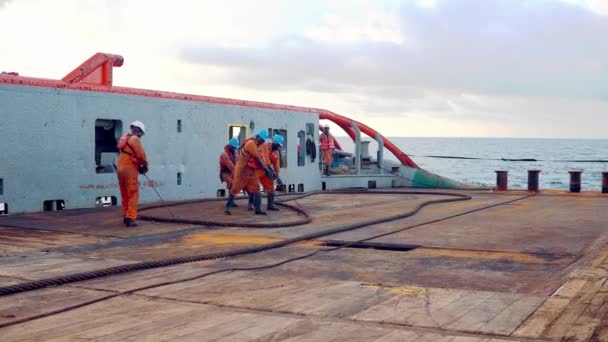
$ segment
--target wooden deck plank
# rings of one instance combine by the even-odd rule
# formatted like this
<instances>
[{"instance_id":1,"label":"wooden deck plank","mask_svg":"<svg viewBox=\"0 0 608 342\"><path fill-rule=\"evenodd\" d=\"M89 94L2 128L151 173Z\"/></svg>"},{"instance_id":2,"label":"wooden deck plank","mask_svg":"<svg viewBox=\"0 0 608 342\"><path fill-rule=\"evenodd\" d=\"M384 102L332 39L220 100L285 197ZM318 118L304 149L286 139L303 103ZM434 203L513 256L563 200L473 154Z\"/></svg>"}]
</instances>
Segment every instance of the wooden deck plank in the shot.
<instances>
[{"instance_id":1,"label":"wooden deck plank","mask_svg":"<svg viewBox=\"0 0 608 342\"><path fill-rule=\"evenodd\" d=\"M357 320L376 322L390 322L400 324L410 324L421 321L421 317L427 317L425 321L426 326L433 325L433 321L428 318L428 316L452 303L465 295L468 291L447 289L422 289L421 292L412 294L400 294L359 313L351 316L350 318Z\"/></svg>"},{"instance_id":2,"label":"wooden deck plank","mask_svg":"<svg viewBox=\"0 0 608 342\"><path fill-rule=\"evenodd\" d=\"M477 329L477 332L499 335L510 335L516 328L520 326L522 322L528 318L531 313L535 310L545 301L545 297L522 296L488 322Z\"/></svg>"},{"instance_id":3,"label":"wooden deck plank","mask_svg":"<svg viewBox=\"0 0 608 342\"><path fill-rule=\"evenodd\" d=\"M477 331L482 326L486 324L497 316L501 312L511 305L521 295L513 294L503 294L499 293L489 298L474 308L465 315L461 317L449 324L443 326L443 328L449 330L473 332Z\"/></svg>"},{"instance_id":4,"label":"wooden deck plank","mask_svg":"<svg viewBox=\"0 0 608 342\"><path fill-rule=\"evenodd\" d=\"M145 300L134 300L119 297L103 302L64 313L8 327L2 329L2 336L5 341L46 340L58 338L84 330L106 325L118 320L122 320L130 317L132 312L136 312L148 308L152 303Z\"/></svg>"},{"instance_id":5,"label":"wooden deck plank","mask_svg":"<svg viewBox=\"0 0 608 342\"><path fill-rule=\"evenodd\" d=\"M29 292L8 296L0 297L0 323L7 323L41 314L102 297L108 294L104 292L70 288L50 288L40 290L36 292Z\"/></svg>"}]
</instances>

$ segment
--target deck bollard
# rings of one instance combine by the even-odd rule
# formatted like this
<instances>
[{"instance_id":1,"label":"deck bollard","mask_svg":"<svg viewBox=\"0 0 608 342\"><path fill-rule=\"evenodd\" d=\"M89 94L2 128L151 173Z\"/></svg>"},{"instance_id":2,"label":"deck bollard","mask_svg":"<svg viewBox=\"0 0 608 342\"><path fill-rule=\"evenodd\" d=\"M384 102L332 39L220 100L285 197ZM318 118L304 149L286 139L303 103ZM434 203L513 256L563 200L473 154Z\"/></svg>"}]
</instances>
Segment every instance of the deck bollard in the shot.
<instances>
[{"instance_id":1,"label":"deck bollard","mask_svg":"<svg viewBox=\"0 0 608 342\"><path fill-rule=\"evenodd\" d=\"M539 191L539 173L542 171L537 169L531 169L533 170L528 170L528 191L531 191L535 192Z\"/></svg>"},{"instance_id":2,"label":"deck bollard","mask_svg":"<svg viewBox=\"0 0 608 342\"><path fill-rule=\"evenodd\" d=\"M508 187L508 171L500 170L499 171L495 171L497 175L496 182L496 190L499 191L507 191Z\"/></svg>"},{"instance_id":3,"label":"deck bollard","mask_svg":"<svg viewBox=\"0 0 608 342\"><path fill-rule=\"evenodd\" d=\"M581 176L582 170L570 170L572 171L568 171L570 175L570 192L574 192L577 193L581 191Z\"/></svg>"},{"instance_id":4,"label":"deck bollard","mask_svg":"<svg viewBox=\"0 0 608 342\"><path fill-rule=\"evenodd\" d=\"M602 193L608 193L608 171L604 171L606 172L602 172Z\"/></svg>"}]
</instances>

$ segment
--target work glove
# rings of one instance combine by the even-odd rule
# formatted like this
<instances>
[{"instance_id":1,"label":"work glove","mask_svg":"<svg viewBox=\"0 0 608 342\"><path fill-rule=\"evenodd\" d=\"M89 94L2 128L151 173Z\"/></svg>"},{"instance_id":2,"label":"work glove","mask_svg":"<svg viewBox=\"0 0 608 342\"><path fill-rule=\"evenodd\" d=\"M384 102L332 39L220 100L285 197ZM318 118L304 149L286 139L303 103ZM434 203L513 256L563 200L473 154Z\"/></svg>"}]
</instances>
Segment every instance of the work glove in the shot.
<instances>
[{"instance_id":1,"label":"work glove","mask_svg":"<svg viewBox=\"0 0 608 342\"><path fill-rule=\"evenodd\" d=\"M146 174L148 171L148 166L144 164L140 164L138 168L139 175L140 174Z\"/></svg>"},{"instance_id":2,"label":"work glove","mask_svg":"<svg viewBox=\"0 0 608 342\"><path fill-rule=\"evenodd\" d=\"M272 180L274 181L277 177L277 176L273 169L272 168L267 166L265 169L266 176Z\"/></svg>"}]
</instances>

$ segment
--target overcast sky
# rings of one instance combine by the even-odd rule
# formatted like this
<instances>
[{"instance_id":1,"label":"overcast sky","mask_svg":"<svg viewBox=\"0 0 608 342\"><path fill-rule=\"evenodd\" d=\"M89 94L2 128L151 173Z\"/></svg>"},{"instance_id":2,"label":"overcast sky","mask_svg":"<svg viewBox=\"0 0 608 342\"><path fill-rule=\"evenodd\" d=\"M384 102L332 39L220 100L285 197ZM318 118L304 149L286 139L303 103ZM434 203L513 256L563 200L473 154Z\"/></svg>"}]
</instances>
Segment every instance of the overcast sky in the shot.
<instances>
[{"instance_id":1,"label":"overcast sky","mask_svg":"<svg viewBox=\"0 0 608 342\"><path fill-rule=\"evenodd\" d=\"M16 71L23 75L59 79L97 51L121 54L125 59L125 66L115 71L115 85L324 108L359 120L390 136L558 137L579 138L607 138L608 127L608 0L271 0L266 1L194 0L157 1L153 0L0 0L0 71Z\"/></svg>"}]
</instances>

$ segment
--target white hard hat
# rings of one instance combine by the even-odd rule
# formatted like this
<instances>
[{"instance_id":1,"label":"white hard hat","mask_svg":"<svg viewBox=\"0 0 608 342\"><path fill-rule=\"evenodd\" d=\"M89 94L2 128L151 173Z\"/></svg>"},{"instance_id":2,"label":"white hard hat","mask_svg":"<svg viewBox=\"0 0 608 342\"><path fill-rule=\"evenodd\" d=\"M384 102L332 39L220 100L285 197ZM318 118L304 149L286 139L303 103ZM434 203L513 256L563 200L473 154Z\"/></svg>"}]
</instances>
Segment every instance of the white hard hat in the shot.
<instances>
[{"instance_id":1,"label":"white hard hat","mask_svg":"<svg viewBox=\"0 0 608 342\"><path fill-rule=\"evenodd\" d=\"M135 121L131 123L130 126L138 127L144 134L145 132L145 125L140 121Z\"/></svg>"}]
</instances>

